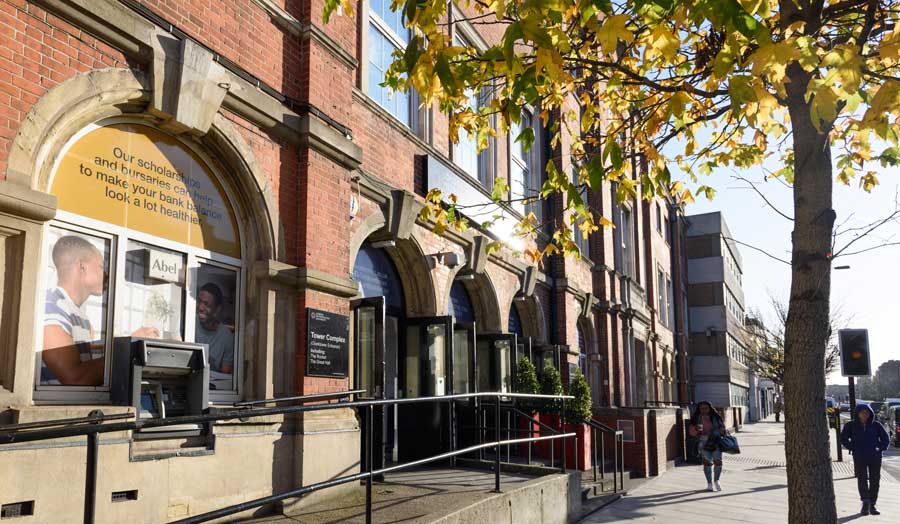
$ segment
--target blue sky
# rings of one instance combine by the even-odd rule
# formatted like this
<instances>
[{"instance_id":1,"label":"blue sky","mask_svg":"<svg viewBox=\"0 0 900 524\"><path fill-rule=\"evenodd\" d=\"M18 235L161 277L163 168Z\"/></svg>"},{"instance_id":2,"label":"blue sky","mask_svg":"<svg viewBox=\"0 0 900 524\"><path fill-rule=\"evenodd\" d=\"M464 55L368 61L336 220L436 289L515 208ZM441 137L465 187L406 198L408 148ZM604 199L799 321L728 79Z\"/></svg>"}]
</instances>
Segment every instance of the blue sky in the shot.
<instances>
[{"instance_id":1,"label":"blue sky","mask_svg":"<svg viewBox=\"0 0 900 524\"><path fill-rule=\"evenodd\" d=\"M834 270L832 274L832 307L839 307L843 315L852 318L849 327L868 328L873 369L886 360L900 358L900 345L897 328L900 320L900 278L897 273L900 262L900 246L890 246L854 256L836 258L833 266L850 265L850 269ZM718 192L712 202L701 196L686 209L688 214L722 211L735 239L762 249L780 258L790 259L792 222L778 215L745 182L733 179L737 171L721 169L700 181L716 188ZM895 195L900 189L900 169L884 170L879 174L880 184L872 193L866 193L855 184L849 187L835 182L834 206L839 224L850 216L847 226L861 226L887 216L895 209ZM746 310L761 310L765 319L771 312L769 295L787 300L790 286L790 267L748 247L739 246L744 265L743 276ZM773 204L788 215L792 215L792 190L777 180L764 181L763 169L749 169L739 172L741 176L753 181ZM871 246L884 240L900 241L900 221L885 225L877 231L878 238L864 239L854 244L853 248ZM847 383L838 371L827 378L829 383Z\"/></svg>"}]
</instances>

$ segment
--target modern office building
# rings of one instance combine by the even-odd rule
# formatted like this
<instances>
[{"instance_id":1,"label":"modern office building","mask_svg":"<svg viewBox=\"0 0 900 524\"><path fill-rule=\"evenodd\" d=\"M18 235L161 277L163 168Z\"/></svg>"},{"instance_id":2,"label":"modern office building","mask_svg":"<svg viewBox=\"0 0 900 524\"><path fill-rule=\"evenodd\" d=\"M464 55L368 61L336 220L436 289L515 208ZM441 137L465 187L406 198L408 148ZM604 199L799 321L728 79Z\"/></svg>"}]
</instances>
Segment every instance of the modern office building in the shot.
<instances>
[{"instance_id":1,"label":"modern office building","mask_svg":"<svg viewBox=\"0 0 900 524\"><path fill-rule=\"evenodd\" d=\"M746 345L744 296L742 286L742 262L740 253L721 212L714 212L687 216L688 307L690 314L690 356L695 400L708 400L718 408L741 407L742 419L749 416L751 376Z\"/></svg>"}]
</instances>

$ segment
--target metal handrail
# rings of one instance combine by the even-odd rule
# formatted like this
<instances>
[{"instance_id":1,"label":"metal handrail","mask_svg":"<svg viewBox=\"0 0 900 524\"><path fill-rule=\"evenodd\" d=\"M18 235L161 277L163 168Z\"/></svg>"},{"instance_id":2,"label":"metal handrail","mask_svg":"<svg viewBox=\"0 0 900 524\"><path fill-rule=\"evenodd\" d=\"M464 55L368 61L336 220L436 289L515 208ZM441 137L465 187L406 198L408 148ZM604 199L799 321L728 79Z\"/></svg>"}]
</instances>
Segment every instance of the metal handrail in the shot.
<instances>
[{"instance_id":1,"label":"metal handrail","mask_svg":"<svg viewBox=\"0 0 900 524\"><path fill-rule=\"evenodd\" d=\"M109 420L120 420L134 417L134 413L124 413L120 414L105 415L101 414L92 416L58 419L47 421L40 421L0 426L0 433L15 432L27 429L37 429L77 424L94 424Z\"/></svg>"},{"instance_id":2,"label":"metal handrail","mask_svg":"<svg viewBox=\"0 0 900 524\"><path fill-rule=\"evenodd\" d=\"M351 475L322 482L290 491L253 500L175 521L168 524L194 524L219 518L262 506L289 498L294 498L307 493L363 479L368 479L388 473L436 462L482 449L507 445L544 440L576 437L575 432L541 437L519 439L513 439L474 445L466 448L445 453L407 463ZM371 517L367 514L367 523Z\"/></svg>"},{"instance_id":3,"label":"metal handrail","mask_svg":"<svg viewBox=\"0 0 900 524\"><path fill-rule=\"evenodd\" d=\"M271 407L250 407L219 412L162 419L141 419L103 424L104 419L125 418L121 415L104 417L98 409L80 425L47 429L28 429L34 427L47 428L64 423L72 419L49 420L40 425L16 425L0 433L0 444L4 444L79 436L87 436L87 458L85 482L84 523L94 523L100 433L116 432L193 423L208 423L217 421L324 410L366 408L366 461L369 471L299 488L288 492L246 502L177 521L180 524L202 522L314 491L366 478L366 523L371 524L372 481L375 476L433 462L492 447L496 449L494 460L495 491L500 493L500 446L576 437L577 433L562 433L546 436L500 440L500 418L501 398L520 398L561 400L564 406L566 400L575 398L568 395L544 395L494 392L485 392L429 397L348 401L324 404ZM494 398L495 422L495 440L404 464L373 470L373 446L372 425L374 408L382 406L434 402L446 402L455 407L455 399ZM291 401L322 400L322 394L291 398ZM348 396L352 391L336 392L331 396ZM565 472L565 446L563 446L563 457L561 469Z\"/></svg>"},{"instance_id":4,"label":"metal handrail","mask_svg":"<svg viewBox=\"0 0 900 524\"><path fill-rule=\"evenodd\" d=\"M245 418L344 408L356 408L372 406L421 403L471 398L484 398L500 396L507 397L547 398L552 399L571 399L575 397L568 396L531 395L504 393L468 393L438 397L424 397L393 399L367 400L310 405L258 408L243 410L218 411L214 413L173 417L162 419L139 419L123 423L97 424L36 431L12 432L0 432L0 444L6 444L78 436L83 436L88 434L135 430L184 424L196 424Z\"/></svg>"},{"instance_id":5,"label":"metal handrail","mask_svg":"<svg viewBox=\"0 0 900 524\"><path fill-rule=\"evenodd\" d=\"M612 435L614 440L614 449L613 456L614 460L613 483L613 491L624 490L624 432L621 430L615 430L592 418L585 421L590 427L608 435ZM597 434L592 431L592 465L594 481L597 482ZM600 480L605 479L605 441L601 436L600 441ZM616 476L618 476L618 485L617 483Z\"/></svg>"},{"instance_id":6,"label":"metal handrail","mask_svg":"<svg viewBox=\"0 0 900 524\"><path fill-rule=\"evenodd\" d=\"M235 407L248 407L272 403L277 403L301 401L330 398L343 398L358 394L368 391L364 389L357 389L338 392L323 393L284 397L277 397L269 399L262 399L258 400L234 402L232 405Z\"/></svg>"}]
</instances>

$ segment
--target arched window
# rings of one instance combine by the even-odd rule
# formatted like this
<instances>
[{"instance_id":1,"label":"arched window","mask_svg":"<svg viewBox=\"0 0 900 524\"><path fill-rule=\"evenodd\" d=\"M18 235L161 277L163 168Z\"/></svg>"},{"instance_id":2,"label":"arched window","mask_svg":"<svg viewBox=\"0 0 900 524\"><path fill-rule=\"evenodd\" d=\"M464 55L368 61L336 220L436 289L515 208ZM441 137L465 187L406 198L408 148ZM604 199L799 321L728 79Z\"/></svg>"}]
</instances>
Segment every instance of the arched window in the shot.
<instances>
[{"instance_id":1,"label":"arched window","mask_svg":"<svg viewBox=\"0 0 900 524\"><path fill-rule=\"evenodd\" d=\"M58 211L47 232L42 266L46 297L39 305L40 322L36 362L38 398L60 399L107 399L110 380L110 355L114 337L133 336L207 343L212 399L237 396L240 380L243 279L240 237L235 211L221 183L203 158L176 138L143 123L116 121L93 124L76 135L63 149L53 171L50 192L58 198Z\"/></svg>"},{"instance_id":2,"label":"arched window","mask_svg":"<svg viewBox=\"0 0 900 524\"><path fill-rule=\"evenodd\" d=\"M579 353L578 357L579 367L582 375L586 377L588 376L587 363L587 342L581 325L577 325L577 341Z\"/></svg>"}]
</instances>

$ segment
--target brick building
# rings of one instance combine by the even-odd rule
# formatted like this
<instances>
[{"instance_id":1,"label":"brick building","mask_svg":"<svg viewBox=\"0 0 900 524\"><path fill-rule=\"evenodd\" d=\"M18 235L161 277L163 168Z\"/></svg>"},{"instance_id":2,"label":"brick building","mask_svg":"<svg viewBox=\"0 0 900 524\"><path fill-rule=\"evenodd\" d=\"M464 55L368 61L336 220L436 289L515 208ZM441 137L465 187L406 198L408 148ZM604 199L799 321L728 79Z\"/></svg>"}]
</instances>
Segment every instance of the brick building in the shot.
<instances>
[{"instance_id":1,"label":"brick building","mask_svg":"<svg viewBox=\"0 0 900 524\"><path fill-rule=\"evenodd\" d=\"M545 159L565 157L550 147L534 107L522 110L539 139L528 153L504 136L479 153L467 136L451 143L447 115L378 86L393 49L404 47L406 31L386 0L363 1L357 11L321 24L322 1L271 0L200 2L171 0L0 0L0 268L0 425L84 416L94 409L113 414L188 409L164 382L140 383L140 409L117 400L119 340L144 339L206 344L211 406L289 395L363 388L371 396L395 398L511 388L515 360L526 357L560 366L565 381L579 368L589 379L597 408L613 419L638 421L639 472L650 474L672 454L675 417L647 409L648 404L689 400L685 337L683 212L664 197L616 204L613 184L588 196L593 208L616 223L582 244L585 260L554 258L541 272L505 250L488 255L487 242L508 237L515 219L532 210L546 224L564 219L560 201L520 203L542 185ZM100 522L162 522L310 484L360 467L360 422L348 409L216 424L204 431L162 438L125 431L102 441L100 493L139 490L136 501L98 506ZM84 476L84 448L74 440L0 447L0 504L34 500L32 523L78 515L82 495L64 480ZM403 460L447 447L439 425L415 424L437 413L412 407L390 411L377 421L384 461ZM435 235L418 213L428 188L457 194L470 215L503 213L492 229ZM343 321L348 335L345 367L314 357L311 322ZM498 37L497 30L455 23L454 38L478 47ZM489 191L499 175L510 180L509 202L497 210ZM334 487L301 503L349 489Z\"/></svg>"}]
</instances>

